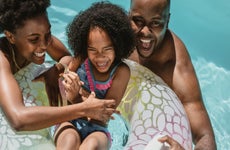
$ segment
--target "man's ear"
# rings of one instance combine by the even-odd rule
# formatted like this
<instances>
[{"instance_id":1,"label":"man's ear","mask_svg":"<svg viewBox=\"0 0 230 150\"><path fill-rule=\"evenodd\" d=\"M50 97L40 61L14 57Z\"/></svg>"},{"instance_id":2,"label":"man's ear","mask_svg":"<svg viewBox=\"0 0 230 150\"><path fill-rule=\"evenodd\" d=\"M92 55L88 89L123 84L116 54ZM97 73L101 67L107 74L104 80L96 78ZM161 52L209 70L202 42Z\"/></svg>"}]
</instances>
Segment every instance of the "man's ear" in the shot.
<instances>
[{"instance_id":1,"label":"man's ear","mask_svg":"<svg viewBox=\"0 0 230 150\"><path fill-rule=\"evenodd\" d=\"M11 44L15 44L15 39L13 33L12 33L9 31L5 30L4 33L7 39Z\"/></svg>"},{"instance_id":2,"label":"man's ear","mask_svg":"<svg viewBox=\"0 0 230 150\"><path fill-rule=\"evenodd\" d=\"M167 29L169 24L171 13L169 13L167 23Z\"/></svg>"},{"instance_id":3,"label":"man's ear","mask_svg":"<svg viewBox=\"0 0 230 150\"><path fill-rule=\"evenodd\" d=\"M131 20L131 12L129 11L127 15L130 20Z\"/></svg>"}]
</instances>

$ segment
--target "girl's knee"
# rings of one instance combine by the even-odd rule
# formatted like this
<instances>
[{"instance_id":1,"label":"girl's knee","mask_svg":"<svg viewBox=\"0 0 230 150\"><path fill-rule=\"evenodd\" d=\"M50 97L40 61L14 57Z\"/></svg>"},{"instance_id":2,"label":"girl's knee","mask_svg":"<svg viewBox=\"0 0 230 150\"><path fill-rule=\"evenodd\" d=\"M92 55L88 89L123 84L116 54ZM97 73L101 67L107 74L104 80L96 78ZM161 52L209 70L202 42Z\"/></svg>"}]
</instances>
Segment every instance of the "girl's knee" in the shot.
<instances>
[{"instance_id":1,"label":"girl's knee","mask_svg":"<svg viewBox=\"0 0 230 150\"><path fill-rule=\"evenodd\" d=\"M76 130L72 129L73 128L70 128L63 130L59 135L56 140L56 146L57 150L65 150L63 149L70 150L74 150L78 149L81 143L80 137Z\"/></svg>"}]
</instances>

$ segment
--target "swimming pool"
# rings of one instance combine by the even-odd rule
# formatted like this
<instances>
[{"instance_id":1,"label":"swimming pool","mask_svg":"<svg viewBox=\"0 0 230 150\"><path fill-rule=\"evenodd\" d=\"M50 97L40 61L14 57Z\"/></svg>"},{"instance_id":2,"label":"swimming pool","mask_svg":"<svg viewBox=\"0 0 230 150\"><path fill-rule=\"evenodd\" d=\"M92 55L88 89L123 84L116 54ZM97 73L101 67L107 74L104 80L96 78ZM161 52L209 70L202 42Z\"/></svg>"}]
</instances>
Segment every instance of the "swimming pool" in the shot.
<instances>
[{"instance_id":1,"label":"swimming pool","mask_svg":"<svg viewBox=\"0 0 230 150\"><path fill-rule=\"evenodd\" d=\"M214 1L215 0L192 1L187 2L182 0L175 0L177 1L172 1L170 27L185 43L189 51L200 83L205 105L209 114L214 129L218 150L224 150L230 148L230 128L228 127L230 123L229 114L230 116L230 95L229 91L230 85L230 62L228 58L230 55L230 45L227 43L230 38L230 31L228 27L230 24L230 6L226 0ZM87 8L91 3L97 0L90 0L78 2L71 0L51 0L52 5L49 9L49 15L52 26L52 32L67 45L65 31L66 25L70 22L74 15L82 9ZM130 0L109 0L122 6L128 11Z\"/></svg>"}]
</instances>

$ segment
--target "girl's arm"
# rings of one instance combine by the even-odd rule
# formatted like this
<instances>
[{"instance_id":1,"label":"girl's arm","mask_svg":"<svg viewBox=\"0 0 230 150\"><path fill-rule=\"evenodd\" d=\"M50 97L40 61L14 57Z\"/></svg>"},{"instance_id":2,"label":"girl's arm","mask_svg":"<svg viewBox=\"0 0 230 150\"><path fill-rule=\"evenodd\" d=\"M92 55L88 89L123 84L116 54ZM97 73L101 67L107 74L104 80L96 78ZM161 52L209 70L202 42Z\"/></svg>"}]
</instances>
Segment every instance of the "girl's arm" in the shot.
<instances>
[{"instance_id":1,"label":"girl's arm","mask_svg":"<svg viewBox=\"0 0 230 150\"><path fill-rule=\"evenodd\" d=\"M129 81L130 75L130 70L128 66L124 63L121 63L116 70L115 74L114 75L112 84L106 95L105 99L109 99L111 98L115 100L116 102L116 107L118 106L120 102L123 97Z\"/></svg>"},{"instance_id":2,"label":"girl's arm","mask_svg":"<svg viewBox=\"0 0 230 150\"><path fill-rule=\"evenodd\" d=\"M64 56L59 62L59 63L64 64L65 68L64 74L62 76L63 79L61 84L63 84L60 86L63 86L65 91L64 92L66 100L72 104L82 102L82 97L81 99L82 93L82 89L81 87L84 83L81 81L80 81L79 77L76 72L80 65L82 61L83 60L79 57L71 57L71 59L70 60L69 56ZM66 63L67 62L69 63Z\"/></svg>"}]
</instances>

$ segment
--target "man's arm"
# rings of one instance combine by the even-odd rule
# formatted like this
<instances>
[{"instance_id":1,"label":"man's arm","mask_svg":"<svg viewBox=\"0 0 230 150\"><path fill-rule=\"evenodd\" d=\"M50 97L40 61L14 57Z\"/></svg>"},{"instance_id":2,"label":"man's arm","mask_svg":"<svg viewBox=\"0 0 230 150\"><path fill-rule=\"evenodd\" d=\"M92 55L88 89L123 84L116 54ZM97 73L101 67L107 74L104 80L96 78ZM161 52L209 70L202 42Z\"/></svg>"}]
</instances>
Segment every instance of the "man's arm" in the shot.
<instances>
[{"instance_id":1,"label":"man's arm","mask_svg":"<svg viewBox=\"0 0 230 150\"><path fill-rule=\"evenodd\" d=\"M195 149L210 150L216 150L216 146L214 134L209 117L203 102L200 88L198 80L193 66L189 55L186 48L182 42L176 37L175 40L176 44L175 44L177 56L176 57L176 64L173 77L173 85L172 85L174 90L180 99L184 107L189 119L192 131L193 139L193 141L195 145Z\"/></svg>"}]
</instances>

